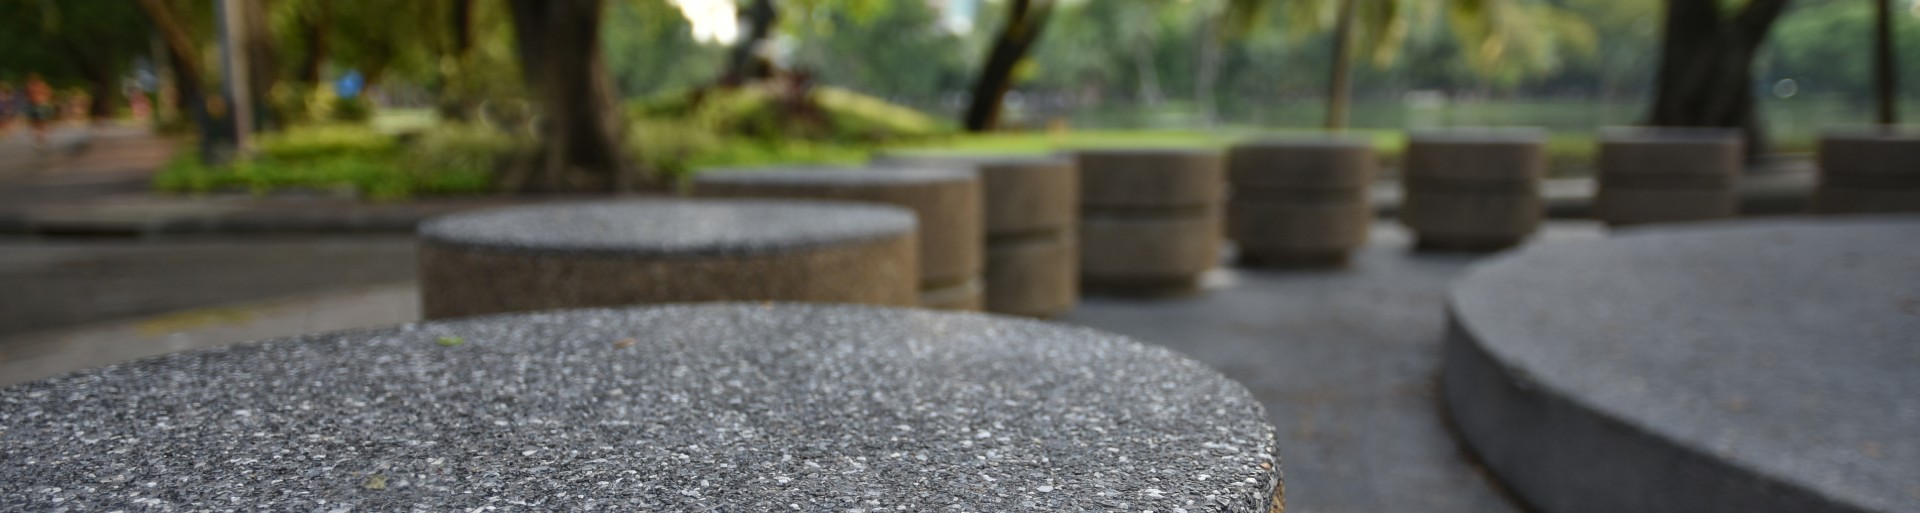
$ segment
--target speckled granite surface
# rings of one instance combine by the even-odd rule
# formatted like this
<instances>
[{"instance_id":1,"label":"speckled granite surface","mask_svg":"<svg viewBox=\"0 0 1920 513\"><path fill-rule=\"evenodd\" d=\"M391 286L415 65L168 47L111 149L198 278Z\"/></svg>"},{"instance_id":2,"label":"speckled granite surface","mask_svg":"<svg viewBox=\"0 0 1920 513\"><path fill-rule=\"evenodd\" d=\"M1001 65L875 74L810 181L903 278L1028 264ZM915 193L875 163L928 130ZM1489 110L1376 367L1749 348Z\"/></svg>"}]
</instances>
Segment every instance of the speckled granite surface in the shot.
<instances>
[{"instance_id":1,"label":"speckled granite surface","mask_svg":"<svg viewBox=\"0 0 1920 513\"><path fill-rule=\"evenodd\" d=\"M736 303L504 316L280 340L169 356L0 389L0 503L26 510L226 510L361 511L474 509L672 511L1043 511L1269 512L1278 493L1279 463L1261 408L1241 385L1170 351L1091 330L990 316L841 306Z\"/></svg>"},{"instance_id":2,"label":"speckled granite surface","mask_svg":"<svg viewBox=\"0 0 1920 513\"><path fill-rule=\"evenodd\" d=\"M1610 240L1541 246L1482 265L1458 281L1450 295L1454 321L1446 370L1448 404L1461 431L1498 475L1543 512L1748 512L1753 511L1920 512L1920 216L1746 221L1673 225L1632 230Z\"/></svg>"},{"instance_id":3,"label":"speckled granite surface","mask_svg":"<svg viewBox=\"0 0 1920 513\"><path fill-rule=\"evenodd\" d=\"M701 256L747 254L786 250L892 237L915 230L913 212L892 206L850 203L755 200L672 200L648 199L640 200L516 207L447 216L422 223L418 234L428 243L541 252L612 252L627 255L670 255Z\"/></svg>"}]
</instances>

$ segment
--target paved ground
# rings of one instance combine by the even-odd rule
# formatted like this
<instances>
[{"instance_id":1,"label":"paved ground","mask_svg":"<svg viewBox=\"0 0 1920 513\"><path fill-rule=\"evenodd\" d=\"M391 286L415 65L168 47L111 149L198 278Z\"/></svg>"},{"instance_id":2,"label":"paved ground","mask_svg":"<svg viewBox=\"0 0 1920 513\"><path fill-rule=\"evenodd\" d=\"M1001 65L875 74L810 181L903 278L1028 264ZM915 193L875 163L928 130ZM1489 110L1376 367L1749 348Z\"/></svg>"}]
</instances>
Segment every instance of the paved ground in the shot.
<instances>
[{"instance_id":1,"label":"paved ground","mask_svg":"<svg viewBox=\"0 0 1920 513\"><path fill-rule=\"evenodd\" d=\"M1186 299L1147 301L1091 298L1061 321L1105 329L1174 348L1212 365L1245 384L1262 400L1279 430L1292 511L1314 513L1394 511L1493 512L1518 511L1465 456L1440 419L1436 388L1443 323L1442 294L1448 280L1473 262L1469 256L1411 254L1405 232L1384 222L1352 270L1332 272L1224 271L1209 292ZM14 241L0 244L0 283L23 283L0 299L0 325L16 335L0 337L0 384L62 370L166 351L320 330L391 324L416 317L412 244L407 238L308 238L247 241ZM1600 230L1588 223L1553 223L1543 240L1598 236ZM33 324L66 326L58 330L18 334Z\"/></svg>"},{"instance_id":2,"label":"paved ground","mask_svg":"<svg viewBox=\"0 0 1920 513\"><path fill-rule=\"evenodd\" d=\"M245 240L170 239L162 242L143 242L114 239L84 240L0 239L0 317L0 338L23 333L184 310L266 300L327 290L411 280L414 272L413 245L408 237L318 238L276 238Z\"/></svg>"}]
</instances>

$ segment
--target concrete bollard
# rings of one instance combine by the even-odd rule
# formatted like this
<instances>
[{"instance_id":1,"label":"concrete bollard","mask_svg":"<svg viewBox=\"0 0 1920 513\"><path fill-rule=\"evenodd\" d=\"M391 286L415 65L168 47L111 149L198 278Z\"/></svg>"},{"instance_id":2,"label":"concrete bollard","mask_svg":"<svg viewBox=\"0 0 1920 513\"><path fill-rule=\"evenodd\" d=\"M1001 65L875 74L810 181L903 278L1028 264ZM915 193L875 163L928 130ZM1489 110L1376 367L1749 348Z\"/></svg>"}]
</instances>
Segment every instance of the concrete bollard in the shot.
<instances>
[{"instance_id":1,"label":"concrete bollard","mask_svg":"<svg viewBox=\"0 0 1920 513\"><path fill-rule=\"evenodd\" d=\"M1819 149L1820 180L1814 203L1815 213L1830 214L1907 213L1920 212L1920 133L1887 131L1859 133L1831 133L1822 138Z\"/></svg>"},{"instance_id":2,"label":"concrete bollard","mask_svg":"<svg viewBox=\"0 0 1920 513\"><path fill-rule=\"evenodd\" d=\"M727 301L800 301L909 306L917 303L914 219L910 211L890 206L821 202L647 200L643 201L543 205L458 214L430 220L419 228L422 316L432 319L510 312L670 302Z\"/></svg>"},{"instance_id":3,"label":"concrete bollard","mask_svg":"<svg viewBox=\"0 0 1920 513\"><path fill-rule=\"evenodd\" d=\"M1371 140L1352 138L1326 138L1259 141L1234 145L1228 152L1228 170L1232 191L1227 210L1228 236L1238 245L1240 262L1246 265L1280 267L1320 267L1345 265L1352 250L1364 244L1374 215L1368 192L1379 163Z\"/></svg>"},{"instance_id":4,"label":"concrete bollard","mask_svg":"<svg viewBox=\"0 0 1920 513\"><path fill-rule=\"evenodd\" d=\"M1598 161L1598 187L1594 208L1594 217L1612 226L1649 223L1696 221L1736 217L1738 211L1738 197L1735 187L1744 164L1743 143L1739 131L1729 129L1650 127L1603 130L1600 138Z\"/></svg>"},{"instance_id":5,"label":"concrete bollard","mask_svg":"<svg viewBox=\"0 0 1920 513\"><path fill-rule=\"evenodd\" d=\"M743 197L840 200L891 204L912 209L919 219L919 260L921 307L977 311L983 308L982 258L983 222L980 181L974 173L952 170L893 168L865 169L829 166L773 166L761 168L714 169L702 173L693 180L693 195L704 197Z\"/></svg>"},{"instance_id":6,"label":"concrete bollard","mask_svg":"<svg viewBox=\"0 0 1920 513\"><path fill-rule=\"evenodd\" d=\"M1483 252L1496 251L1515 246L1538 229L1545 212L1538 186L1546 167L1546 131L1537 129L1512 128L1508 129L1459 129L1409 134L1402 180L1406 195L1400 220L1415 232L1418 250Z\"/></svg>"},{"instance_id":7,"label":"concrete bollard","mask_svg":"<svg viewBox=\"0 0 1920 513\"><path fill-rule=\"evenodd\" d=\"M1078 223L1079 175L1071 158L1052 156L1036 157L906 153L878 155L873 161L875 166L961 169L980 173L985 215L985 308L989 312L1047 318L1071 310L1078 301L1078 254L1074 232Z\"/></svg>"},{"instance_id":8,"label":"concrete bollard","mask_svg":"<svg viewBox=\"0 0 1920 513\"><path fill-rule=\"evenodd\" d=\"M1128 295L1168 295L1197 292L1202 275L1216 266L1222 229L1221 212L1225 172L1220 152L1207 150L1161 149L1105 149L1079 151L1076 157L1081 173L1081 195L1080 266L1084 291Z\"/></svg>"}]
</instances>

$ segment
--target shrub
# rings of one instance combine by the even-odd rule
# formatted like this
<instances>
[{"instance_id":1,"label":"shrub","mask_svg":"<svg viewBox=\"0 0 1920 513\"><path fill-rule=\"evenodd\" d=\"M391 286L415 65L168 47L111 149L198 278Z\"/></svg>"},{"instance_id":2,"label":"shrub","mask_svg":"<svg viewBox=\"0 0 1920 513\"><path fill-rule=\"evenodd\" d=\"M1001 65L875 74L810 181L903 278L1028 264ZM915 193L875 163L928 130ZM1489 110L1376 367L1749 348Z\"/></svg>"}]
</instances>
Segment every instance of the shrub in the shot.
<instances>
[{"instance_id":1,"label":"shrub","mask_svg":"<svg viewBox=\"0 0 1920 513\"><path fill-rule=\"evenodd\" d=\"M263 158L286 161L300 161L328 157L360 156L365 157L392 156L398 148L393 136L380 133L364 126L335 124L299 127L264 135L258 139L257 149Z\"/></svg>"},{"instance_id":2,"label":"shrub","mask_svg":"<svg viewBox=\"0 0 1920 513\"><path fill-rule=\"evenodd\" d=\"M503 160L532 149L532 142L483 125L458 123L440 125L419 134L406 149L400 165L412 178L418 192L441 194L482 192L488 189Z\"/></svg>"}]
</instances>

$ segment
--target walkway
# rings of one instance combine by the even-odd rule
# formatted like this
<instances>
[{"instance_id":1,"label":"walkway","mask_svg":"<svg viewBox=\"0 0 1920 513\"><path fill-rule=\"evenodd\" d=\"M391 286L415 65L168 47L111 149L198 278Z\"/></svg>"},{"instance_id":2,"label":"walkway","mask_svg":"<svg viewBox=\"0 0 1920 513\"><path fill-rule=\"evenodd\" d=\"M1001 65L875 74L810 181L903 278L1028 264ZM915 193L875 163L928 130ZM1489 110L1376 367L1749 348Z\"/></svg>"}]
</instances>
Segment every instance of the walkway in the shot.
<instances>
[{"instance_id":1,"label":"walkway","mask_svg":"<svg viewBox=\"0 0 1920 513\"><path fill-rule=\"evenodd\" d=\"M1246 384L1265 405L1277 426L1288 475L1290 511L1312 513L1402 511L1499 513L1518 511L1465 456L1439 417L1436 388L1443 323L1442 294L1448 281L1474 261L1468 256L1411 254L1405 231L1383 222L1351 270L1323 272L1223 271L1209 292L1186 299L1151 301L1090 298L1061 321L1116 332L1179 350ZM22 334L22 318L12 318L14 336L0 335L0 385L76 367L189 348L307 332L389 324L416 318L412 242L407 237L278 238L240 243L218 240L0 241L0 281L29 283L31 292L1 298L0 310L59 322ZM1555 222L1542 240L1600 236L1595 224Z\"/></svg>"}]
</instances>

